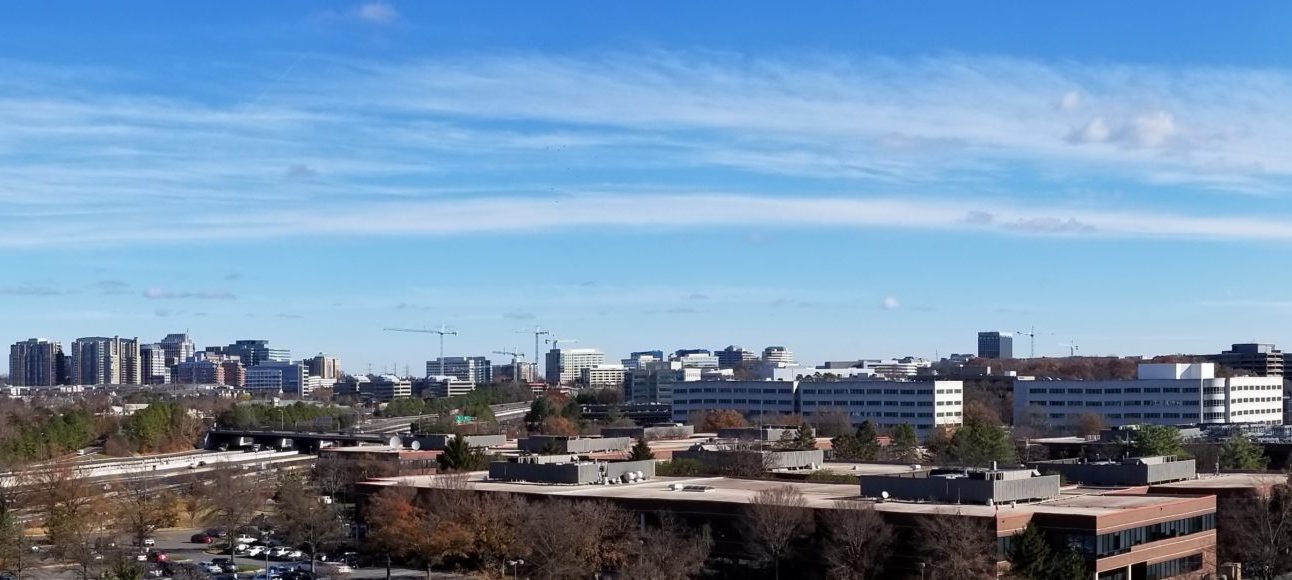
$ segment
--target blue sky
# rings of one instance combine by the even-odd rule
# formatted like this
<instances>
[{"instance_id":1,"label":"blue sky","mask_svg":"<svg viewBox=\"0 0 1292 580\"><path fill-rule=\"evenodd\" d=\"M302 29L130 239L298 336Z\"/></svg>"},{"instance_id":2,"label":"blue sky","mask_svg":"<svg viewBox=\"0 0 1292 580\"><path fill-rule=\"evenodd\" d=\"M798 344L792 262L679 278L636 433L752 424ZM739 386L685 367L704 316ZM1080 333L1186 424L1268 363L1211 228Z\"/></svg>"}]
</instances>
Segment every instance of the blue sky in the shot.
<instances>
[{"instance_id":1,"label":"blue sky","mask_svg":"<svg viewBox=\"0 0 1292 580\"><path fill-rule=\"evenodd\" d=\"M973 351L976 330L1038 327L1037 354L1061 354L1075 340L1085 354L1214 351L1239 340L1284 342L1292 314L1284 256L1292 244L1292 51L1292 5L1270 2L1225 7L1161 2L982 8L956 3L607 3L158 2L30 4L7 4L0 29L0 317L11 341L33 336L137 335L152 340L187 327L201 345L265 337L302 355L329 351L352 370L421 364L436 348L430 337L382 333L385 326L454 326L448 350L465 355L534 346L521 330L539 325L619 357L631 350L786 344L807 361Z\"/></svg>"}]
</instances>

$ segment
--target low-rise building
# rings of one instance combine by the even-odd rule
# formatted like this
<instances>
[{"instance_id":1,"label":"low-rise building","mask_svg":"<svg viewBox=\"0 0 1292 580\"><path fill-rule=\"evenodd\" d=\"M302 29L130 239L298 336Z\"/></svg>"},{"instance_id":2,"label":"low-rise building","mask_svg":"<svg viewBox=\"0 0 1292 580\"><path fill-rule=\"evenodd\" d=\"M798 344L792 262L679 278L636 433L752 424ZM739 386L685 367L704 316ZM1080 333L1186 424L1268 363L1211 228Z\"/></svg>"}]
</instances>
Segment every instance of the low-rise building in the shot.
<instances>
[{"instance_id":1,"label":"low-rise building","mask_svg":"<svg viewBox=\"0 0 1292 580\"><path fill-rule=\"evenodd\" d=\"M1014 423L1018 424L1034 416L1052 424L1072 426L1081 415L1098 415L1105 424L1112 426L1143 424L1175 425L1205 423L1250 423L1277 425L1284 423L1284 389L1282 376L1216 378L1214 363L1170 364L1146 364L1139 364L1137 380L1040 380L1016 382L1014 392Z\"/></svg>"},{"instance_id":2,"label":"low-rise building","mask_svg":"<svg viewBox=\"0 0 1292 580\"><path fill-rule=\"evenodd\" d=\"M585 368L581 370L580 382L584 387L591 388L622 387L624 384L627 371L623 365L617 365L602 364Z\"/></svg>"},{"instance_id":3,"label":"low-rise building","mask_svg":"<svg viewBox=\"0 0 1292 580\"><path fill-rule=\"evenodd\" d=\"M1063 459L1031 462L1026 466L1044 474L1054 473L1061 476L1068 482L1096 486L1145 486L1193 479L1197 477L1196 463L1194 459L1182 459L1172 456L1126 458L1120 461L1088 461L1081 459Z\"/></svg>"},{"instance_id":4,"label":"low-rise building","mask_svg":"<svg viewBox=\"0 0 1292 580\"><path fill-rule=\"evenodd\" d=\"M548 454L573 454L628 450L633 445L633 440L626 437L589 437L546 435L532 435L517 440L517 445L520 450L531 453Z\"/></svg>"}]
</instances>

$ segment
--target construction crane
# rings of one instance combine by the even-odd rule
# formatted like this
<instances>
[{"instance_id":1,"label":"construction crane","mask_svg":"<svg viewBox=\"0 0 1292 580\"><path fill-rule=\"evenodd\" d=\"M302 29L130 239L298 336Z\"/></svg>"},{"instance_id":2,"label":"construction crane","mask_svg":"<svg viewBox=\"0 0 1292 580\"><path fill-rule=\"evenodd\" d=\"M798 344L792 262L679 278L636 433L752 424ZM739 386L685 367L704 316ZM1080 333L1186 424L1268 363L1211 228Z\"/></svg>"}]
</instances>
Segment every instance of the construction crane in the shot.
<instances>
[{"instance_id":1,"label":"construction crane","mask_svg":"<svg viewBox=\"0 0 1292 580\"><path fill-rule=\"evenodd\" d=\"M439 376L444 376L444 338L447 334L456 336L458 334L456 330L449 330L443 323L439 329L417 329L395 328L384 328L383 331L435 334L439 335Z\"/></svg>"},{"instance_id":2,"label":"construction crane","mask_svg":"<svg viewBox=\"0 0 1292 580\"><path fill-rule=\"evenodd\" d=\"M524 353L516 351L493 351L494 354L510 355L512 358L512 370L515 384L519 385L521 382L521 371L519 359L525 357Z\"/></svg>"},{"instance_id":3,"label":"construction crane","mask_svg":"<svg viewBox=\"0 0 1292 580\"><path fill-rule=\"evenodd\" d=\"M1035 339L1037 335L1034 325L1028 330L1021 330L1016 332L1017 335L1030 337L1029 358L1035 358ZM1053 334L1051 333L1039 333L1043 335Z\"/></svg>"},{"instance_id":4,"label":"construction crane","mask_svg":"<svg viewBox=\"0 0 1292 580\"><path fill-rule=\"evenodd\" d=\"M534 337L534 357L533 359L535 366L536 373L540 354L540 336L551 334L549 330L545 330L538 326L535 326L533 330L515 331L518 333L530 334L532 333Z\"/></svg>"},{"instance_id":5,"label":"construction crane","mask_svg":"<svg viewBox=\"0 0 1292 580\"><path fill-rule=\"evenodd\" d=\"M564 343L569 343L578 342L578 339L564 339L553 338L549 339L545 339L545 343L552 345L553 349L559 349L559 344Z\"/></svg>"},{"instance_id":6,"label":"construction crane","mask_svg":"<svg viewBox=\"0 0 1292 580\"><path fill-rule=\"evenodd\" d=\"M1079 351L1079 347L1074 341L1068 344L1061 344L1060 347L1065 347L1069 349L1069 357L1075 357L1077 352Z\"/></svg>"}]
</instances>

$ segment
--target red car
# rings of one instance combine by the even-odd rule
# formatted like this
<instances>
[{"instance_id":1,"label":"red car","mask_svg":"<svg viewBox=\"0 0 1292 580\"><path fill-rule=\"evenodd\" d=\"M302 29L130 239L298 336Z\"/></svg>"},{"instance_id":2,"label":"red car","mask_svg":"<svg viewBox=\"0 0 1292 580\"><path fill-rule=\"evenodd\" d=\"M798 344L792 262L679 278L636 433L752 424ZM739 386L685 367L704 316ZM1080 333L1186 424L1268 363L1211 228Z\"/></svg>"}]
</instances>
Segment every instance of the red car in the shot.
<instances>
[{"instance_id":1,"label":"red car","mask_svg":"<svg viewBox=\"0 0 1292 580\"><path fill-rule=\"evenodd\" d=\"M213 537L203 533L199 533L193 535L190 539L191 543L207 544L211 544L215 541Z\"/></svg>"},{"instance_id":2,"label":"red car","mask_svg":"<svg viewBox=\"0 0 1292 580\"><path fill-rule=\"evenodd\" d=\"M151 561L159 563L164 563L169 561L169 557L167 553L160 551L153 551L149 553Z\"/></svg>"}]
</instances>

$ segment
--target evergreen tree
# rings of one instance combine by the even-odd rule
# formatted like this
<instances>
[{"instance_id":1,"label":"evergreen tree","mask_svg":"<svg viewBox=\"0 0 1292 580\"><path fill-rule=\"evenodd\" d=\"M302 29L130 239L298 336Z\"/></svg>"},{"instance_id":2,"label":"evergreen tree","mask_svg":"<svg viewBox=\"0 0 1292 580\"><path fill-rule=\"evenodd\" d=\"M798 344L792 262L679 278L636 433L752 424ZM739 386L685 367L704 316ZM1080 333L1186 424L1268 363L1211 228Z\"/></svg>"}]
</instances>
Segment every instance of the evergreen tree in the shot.
<instances>
[{"instance_id":1,"label":"evergreen tree","mask_svg":"<svg viewBox=\"0 0 1292 580\"><path fill-rule=\"evenodd\" d=\"M893 457L901 461L917 461L919 458L919 441L918 436L914 428L909 423L902 423L890 434Z\"/></svg>"},{"instance_id":2,"label":"evergreen tree","mask_svg":"<svg viewBox=\"0 0 1292 580\"><path fill-rule=\"evenodd\" d=\"M1011 571L1014 576L1028 580L1048 580L1051 566L1051 551L1048 543L1043 534L1034 523L1029 522L1023 531L1014 535L1012 539L1012 547L1008 556L1011 563Z\"/></svg>"},{"instance_id":3,"label":"evergreen tree","mask_svg":"<svg viewBox=\"0 0 1292 580\"><path fill-rule=\"evenodd\" d=\"M1133 456L1142 457L1169 455L1186 455L1181 445L1179 430L1176 427L1161 425L1139 425L1131 438L1130 451Z\"/></svg>"},{"instance_id":4,"label":"evergreen tree","mask_svg":"<svg viewBox=\"0 0 1292 580\"><path fill-rule=\"evenodd\" d=\"M862 446L856 435L850 434L844 434L831 439L834 459L843 460L859 461L864 460L863 456Z\"/></svg>"},{"instance_id":5,"label":"evergreen tree","mask_svg":"<svg viewBox=\"0 0 1292 580\"><path fill-rule=\"evenodd\" d=\"M963 425L956 432L952 439L952 453L954 459L965 465L984 466L994 462L1014 462L1016 458L1016 451L1006 431L998 424L984 418L976 417L966 417Z\"/></svg>"},{"instance_id":6,"label":"evergreen tree","mask_svg":"<svg viewBox=\"0 0 1292 580\"><path fill-rule=\"evenodd\" d=\"M445 471L471 471L484 469L488 467L488 458L480 450L470 447L464 436L459 433L447 443L443 452L438 458L440 468Z\"/></svg>"},{"instance_id":7,"label":"evergreen tree","mask_svg":"<svg viewBox=\"0 0 1292 580\"><path fill-rule=\"evenodd\" d=\"M1221 469L1251 471L1263 470L1268 466L1269 458L1265 456L1262 447L1252 442L1248 437L1236 435L1225 441L1222 446L1219 459Z\"/></svg>"},{"instance_id":8,"label":"evergreen tree","mask_svg":"<svg viewBox=\"0 0 1292 580\"><path fill-rule=\"evenodd\" d=\"M650 460L654 458L654 454L644 437L638 439L636 443L631 449L629 460L636 461Z\"/></svg>"},{"instance_id":9,"label":"evergreen tree","mask_svg":"<svg viewBox=\"0 0 1292 580\"><path fill-rule=\"evenodd\" d=\"M880 446L878 440L878 435L872 423L868 420L863 422L858 427L855 436L858 446L858 459L865 461L869 461L877 459L880 453Z\"/></svg>"},{"instance_id":10,"label":"evergreen tree","mask_svg":"<svg viewBox=\"0 0 1292 580\"><path fill-rule=\"evenodd\" d=\"M1044 577L1048 580L1083 580L1090 577L1090 572L1087 568L1085 559L1077 549L1071 547L1066 550L1053 552L1048 575Z\"/></svg>"},{"instance_id":11,"label":"evergreen tree","mask_svg":"<svg viewBox=\"0 0 1292 580\"><path fill-rule=\"evenodd\" d=\"M791 448L797 450L811 450L816 449L816 441L814 429L809 425L804 422L797 430Z\"/></svg>"}]
</instances>

